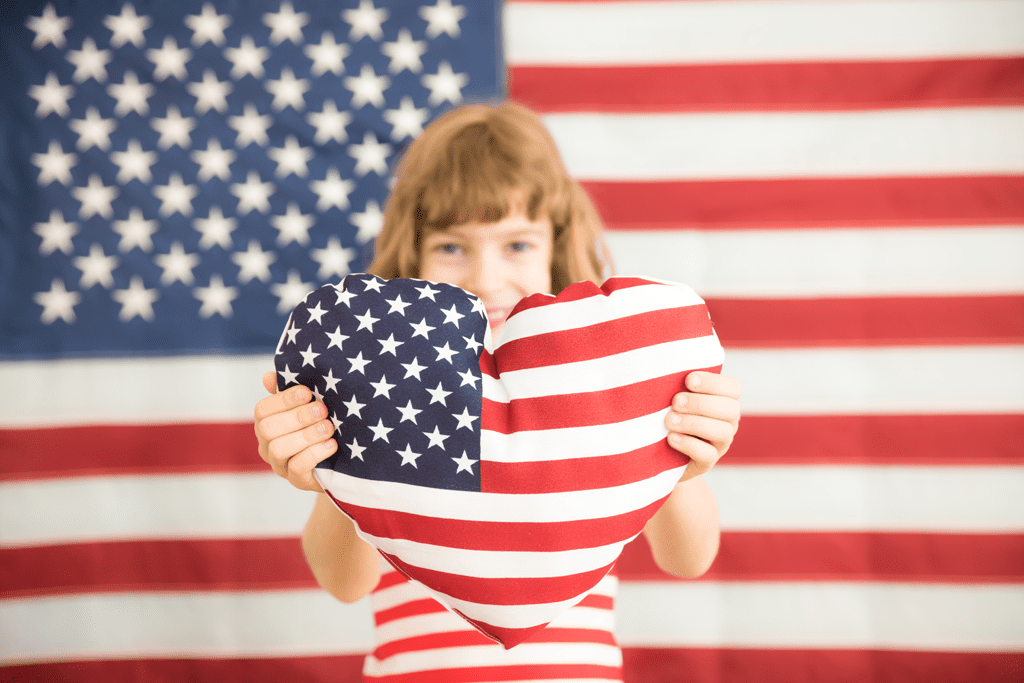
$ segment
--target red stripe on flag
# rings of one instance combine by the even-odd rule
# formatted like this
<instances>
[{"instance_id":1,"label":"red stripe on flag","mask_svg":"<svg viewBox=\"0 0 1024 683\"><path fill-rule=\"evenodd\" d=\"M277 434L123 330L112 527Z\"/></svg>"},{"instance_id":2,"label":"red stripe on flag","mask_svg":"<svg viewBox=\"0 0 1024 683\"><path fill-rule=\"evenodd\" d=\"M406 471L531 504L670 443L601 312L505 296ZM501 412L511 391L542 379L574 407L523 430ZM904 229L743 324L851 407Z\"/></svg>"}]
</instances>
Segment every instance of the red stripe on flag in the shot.
<instances>
[{"instance_id":1,"label":"red stripe on flag","mask_svg":"<svg viewBox=\"0 0 1024 683\"><path fill-rule=\"evenodd\" d=\"M501 373L592 360L672 341L709 336L713 331L707 308L703 304L645 312L592 325L514 339L502 344L493 354L494 367Z\"/></svg>"},{"instance_id":2,"label":"red stripe on flag","mask_svg":"<svg viewBox=\"0 0 1024 683\"><path fill-rule=\"evenodd\" d=\"M709 299L707 303L723 346L758 348L843 345L872 346L975 344L1018 344L1024 342L1024 295L999 296L923 297L884 297L797 299Z\"/></svg>"},{"instance_id":3,"label":"red stripe on flag","mask_svg":"<svg viewBox=\"0 0 1024 683\"><path fill-rule=\"evenodd\" d=\"M1013 57L951 60L648 65L639 66L511 66L509 70L509 98L541 112L618 112L745 111L856 110L860 109L953 106L1009 106L1024 103L1024 59Z\"/></svg>"},{"instance_id":4,"label":"red stripe on flag","mask_svg":"<svg viewBox=\"0 0 1024 683\"><path fill-rule=\"evenodd\" d=\"M1024 465L1024 415L855 415L791 416L745 416L727 455L722 459L722 464L737 465L793 464L823 464L950 465L958 467L980 465Z\"/></svg>"},{"instance_id":5,"label":"red stripe on flag","mask_svg":"<svg viewBox=\"0 0 1024 683\"><path fill-rule=\"evenodd\" d=\"M909 682L948 683L1009 683L1020 680L1024 669L1024 653L824 649L650 648L629 646L623 651L626 683L678 683L682 671L688 683L847 683L853 681L870 681L874 683L905 683Z\"/></svg>"},{"instance_id":6,"label":"red stripe on flag","mask_svg":"<svg viewBox=\"0 0 1024 683\"><path fill-rule=\"evenodd\" d=\"M722 533L720 550L711 568L700 580L709 581L882 581L1015 583L1024 580L1024 534L964 534L845 532L816 533L810 532L727 532ZM616 565L624 581L665 581L674 579L657 568L646 540L641 537L626 545Z\"/></svg>"},{"instance_id":7,"label":"red stripe on flag","mask_svg":"<svg viewBox=\"0 0 1024 683\"><path fill-rule=\"evenodd\" d=\"M464 632L429 634L389 642L375 649L374 654L377 659L381 660L398 654L432 649L436 648L492 645L494 641L477 631L468 630ZM529 643L597 643L605 645L614 645L615 641L610 632L593 629L571 628L561 628L550 626L536 633L529 639Z\"/></svg>"},{"instance_id":8,"label":"red stripe on flag","mask_svg":"<svg viewBox=\"0 0 1024 683\"><path fill-rule=\"evenodd\" d=\"M830 178L635 182L583 181L608 228L619 230L740 229L822 227L901 227L936 225L980 225L1013 224L1024 219L1024 176L960 176L954 177Z\"/></svg>"},{"instance_id":9,"label":"red stripe on flag","mask_svg":"<svg viewBox=\"0 0 1024 683\"><path fill-rule=\"evenodd\" d=\"M662 505L660 500L637 510L617 516L562 522L492 522L437 518L395 511L366 508L339 501L331 497L350 516L360 520L360 528L365 532L378 538L405 539L408 534L403 529L416 528L416 542L433 545L470 550L502 552L528 551L537 552L555 552L604 546L630 538L641 531L648 518Z\"/></svg>"},{"instance_id":10,"label":"red stripe on flag","mask_svg":"<svg viewBox=\"0 0 1024 683\"><path fill-rule=\"evenodd\" d=\"M448 611L443 605L431 597L408 601L391 608L378 611L374 613L375 622L378 627L384 624L400 619L427 614L431 614ZM394 572L395 576L399 577L401 583L409 581L404 575L398 572Z\"/></svg>"},{"instance_id":11,"label":"red stripe on flag","mask_svg":"<svg viewBox=\"0 0 1024 683\"><path fill-rule=\"evenodd\" d=\"M609 295L614 292L639 286L646 286L659 283L643 278L629 277L618 277L614 279L606 281L599 287L595 284L588 281L584 281L572 284L558 294L559 304L571 301L577 301L596 296ZM509 317L523 311L535 308L539 308L554 303L555 297L547 294L533 294L522 299L513 309Z\"/></svg>"}]
</instances>

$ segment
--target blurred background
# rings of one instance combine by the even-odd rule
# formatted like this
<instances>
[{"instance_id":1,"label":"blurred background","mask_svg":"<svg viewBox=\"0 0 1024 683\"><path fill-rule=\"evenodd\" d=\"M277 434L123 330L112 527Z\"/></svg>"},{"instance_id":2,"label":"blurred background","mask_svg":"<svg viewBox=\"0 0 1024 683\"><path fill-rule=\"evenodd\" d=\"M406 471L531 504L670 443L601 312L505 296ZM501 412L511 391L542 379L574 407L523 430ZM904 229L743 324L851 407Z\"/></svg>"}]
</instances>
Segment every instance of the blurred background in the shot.
<instances>
[{"instance_id":1,"label":"blurred background","mask_svg":"<svg viewBox=\"0 0 1024 683\"><path fill-rule=\"evenodd\" d=\"M369 606L339 604L316 587L297 542L313 500L270 474L256 453L251 413L287 313L311 288L365 268L380 224L389 167L427 121L456 104L507 97L540 111L574 176L582 180L601 210L618 272L687 282L706 298L727 354L724 371L744 382L742 425L733 448L708 477L722 509L722 549L710 573L696 581L671 580L656 569L643 540L629 545L619 564L618 633L628 682L1024 681L1024 0L697 0L640 2L398 1L10 2L0 15L0 680L93 681L356 681L371 640Z\"/></svg>"}]
</instances>

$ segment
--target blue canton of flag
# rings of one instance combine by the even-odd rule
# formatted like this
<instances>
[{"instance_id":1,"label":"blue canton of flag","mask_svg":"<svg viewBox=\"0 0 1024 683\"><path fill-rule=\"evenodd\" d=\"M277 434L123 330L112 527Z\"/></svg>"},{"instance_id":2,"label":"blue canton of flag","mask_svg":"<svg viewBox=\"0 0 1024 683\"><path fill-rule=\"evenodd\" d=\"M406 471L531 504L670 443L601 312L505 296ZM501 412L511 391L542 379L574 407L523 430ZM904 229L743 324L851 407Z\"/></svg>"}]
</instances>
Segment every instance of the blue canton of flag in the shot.
<instances>
[{"instance_id":1,"label":"blue canton of flag","mask_svg":"<svg viewBox=\"0 0 1024 683\"><path fill-rule=\"evenodd\" d=\"M364 268L381 225L389 166L428 121L454 104L497 97L501 89L495 3L337 2L272 1L235 3L165 2L20 3L0 33L4 101L0 108L3 159L0 181L0 354L10 357L176 352L213 349L248 351L271 348L288 312L313 288Z\"/></svg>"},{"instance_id":2,"label":"blue canton of flag","mask_svg":"<svg viewBox=\"0 0 1024 683\"><path fill-rule=\"evenodd\" d=\"M478 363L489 325L480 299L455 286L401 278L389 282L371 275L347 275L339 285L326 285L309 294L292 314L280 340L275 358L279 391L299 383L308 387L328 406L329 416L337 428L338 451L318 466L356 477L453 490L480 491L480 447L483 383Z\"/></svg>"}]
</instances>

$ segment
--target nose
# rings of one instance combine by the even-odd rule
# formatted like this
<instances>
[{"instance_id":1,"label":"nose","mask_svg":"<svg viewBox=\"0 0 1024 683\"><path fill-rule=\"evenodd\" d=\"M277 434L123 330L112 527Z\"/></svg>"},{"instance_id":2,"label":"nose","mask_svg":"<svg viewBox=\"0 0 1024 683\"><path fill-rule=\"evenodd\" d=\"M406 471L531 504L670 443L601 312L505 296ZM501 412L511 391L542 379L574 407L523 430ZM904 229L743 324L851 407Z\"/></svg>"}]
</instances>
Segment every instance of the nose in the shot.
<instances>
[{"instance_id":1,"label":"nose","mask_svg":"<svg viewBox=\"0 0 1024 683\"><path fill-rule=\"evenodd\" d=\"M490 296L500 290L503 281L505 265L499 254L493 252L494 250L485 248L475 252L469 260L461 286L464 289L476 295L487 302Z\"/></svg>"}]
</instances>

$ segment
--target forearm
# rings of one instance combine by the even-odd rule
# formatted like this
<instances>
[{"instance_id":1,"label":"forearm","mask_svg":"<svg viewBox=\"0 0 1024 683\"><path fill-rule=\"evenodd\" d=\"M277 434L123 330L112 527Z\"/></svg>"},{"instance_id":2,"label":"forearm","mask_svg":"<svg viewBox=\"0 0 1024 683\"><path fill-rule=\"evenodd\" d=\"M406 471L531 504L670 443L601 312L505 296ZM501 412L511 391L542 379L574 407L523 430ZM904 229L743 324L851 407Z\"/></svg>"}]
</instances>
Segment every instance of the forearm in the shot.
<instances>
[{"instance_id":1,"label":"forearm","mask_svg":"<svg viewBox=\"0 0 1024 683\"><path fill-rule=\"evenodd\" d=\"M379 556L375 549L358 537L353 522L337 509L326 494L320 493L302 538L302 546L308 563L315 577L321 586L341 601L354 602L375 589L380 577Z\"/></svg>"},{"instance_id":2,"label":"forearm","mask_svg":"<svg viewBox=\"0 0 1024 683\"><path fill-rule=\"evenodd\" d=\"M663 506L646 525L645 534L650 545L655 561L662 570L674 576L694 578L706 572L717 554L720 540L720 535L717 503L712 492L703 478L698 476L677 485Z\"/></svg>"}]
</instances>

